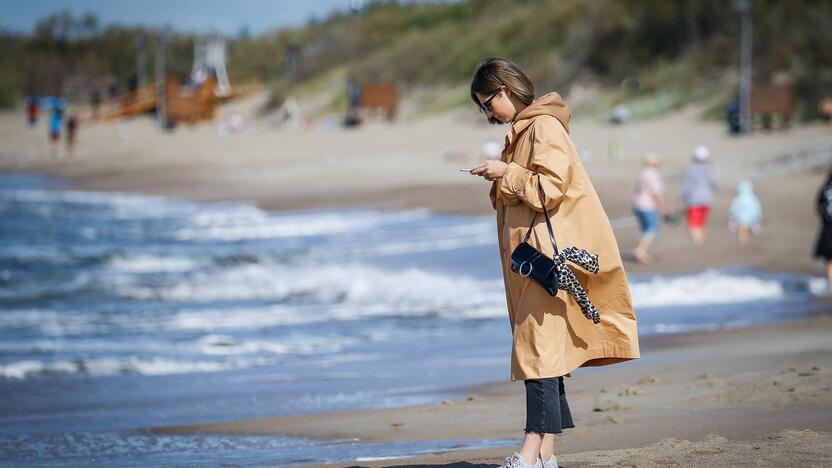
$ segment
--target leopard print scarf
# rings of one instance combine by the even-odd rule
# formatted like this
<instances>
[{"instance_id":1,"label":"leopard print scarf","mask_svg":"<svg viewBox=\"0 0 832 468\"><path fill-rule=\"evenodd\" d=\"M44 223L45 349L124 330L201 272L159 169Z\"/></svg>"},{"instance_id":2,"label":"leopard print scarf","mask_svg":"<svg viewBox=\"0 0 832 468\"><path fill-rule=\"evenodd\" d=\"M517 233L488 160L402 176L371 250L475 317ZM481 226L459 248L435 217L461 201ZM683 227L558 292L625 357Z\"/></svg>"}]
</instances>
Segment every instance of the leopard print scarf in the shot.
<instances>
[{"instance_id":1,"label":"leopard print scarf","mask_svg":"<svg viewBox=\"0 0 832 468\"><path fill-rule=\"evenodd\" d=\"M591 320L596 324L600 324L600 317L598 311L566 262L569 261L596 275L599 271L599 258L597 254L592 254L583 249L573 247L569 247L564 249L553 258L555 263L559 281L558 288L565 291L573 297L580 307L586 318Z\"/></svg>"}]
</instances>

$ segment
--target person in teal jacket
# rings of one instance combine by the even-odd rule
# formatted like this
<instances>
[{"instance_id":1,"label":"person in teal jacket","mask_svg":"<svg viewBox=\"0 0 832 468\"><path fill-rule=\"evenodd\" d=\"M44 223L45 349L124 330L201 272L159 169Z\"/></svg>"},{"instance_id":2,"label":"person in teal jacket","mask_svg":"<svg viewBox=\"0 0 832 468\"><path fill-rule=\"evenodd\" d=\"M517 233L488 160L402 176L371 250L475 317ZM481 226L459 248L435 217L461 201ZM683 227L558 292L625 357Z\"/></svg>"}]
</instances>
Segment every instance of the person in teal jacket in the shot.
<instances>
[{"instance_id":1,"label":"person in teal jacket","mask_svg":"<svg viewBox=\"0 0 832 468\"><path fill-rule=\"evenodd\" d=\"M732 230L736 229L738 233L738 239L741 244L748 243L752 234L756 234L760 232L763 215L761 204L759 200L754 193L753 188L753 183L749 180L742 180L737 187L737 194L732 203L730 209L730 222Z\"/></svg>"}]
</instances>

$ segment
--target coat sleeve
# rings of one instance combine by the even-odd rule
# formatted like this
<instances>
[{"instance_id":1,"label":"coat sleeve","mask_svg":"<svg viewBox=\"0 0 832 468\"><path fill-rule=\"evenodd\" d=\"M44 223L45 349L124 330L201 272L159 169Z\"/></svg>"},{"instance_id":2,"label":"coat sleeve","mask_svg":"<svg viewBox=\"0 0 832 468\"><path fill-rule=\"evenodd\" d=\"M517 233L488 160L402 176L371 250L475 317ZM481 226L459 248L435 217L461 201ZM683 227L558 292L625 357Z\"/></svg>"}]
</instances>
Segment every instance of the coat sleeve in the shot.
<instances>
[{"instance_id":1,"label":"coat sleeve","mask_svg":"<svg viewBox=\"0 0 832 468\"><path fill-rule=\"evenodd\" d=\"M547 210L553 211L558 207L572 180L573 168L567 144L568 135L562 125L553 117L538 117L531 128L532 152L529 169L514 162L510 163L505 174L499 182L498 187L502 197L508 204L524 203L536 211L543 212L538 193L538 173L545 197Z\"/></svg>"}]
</instances>

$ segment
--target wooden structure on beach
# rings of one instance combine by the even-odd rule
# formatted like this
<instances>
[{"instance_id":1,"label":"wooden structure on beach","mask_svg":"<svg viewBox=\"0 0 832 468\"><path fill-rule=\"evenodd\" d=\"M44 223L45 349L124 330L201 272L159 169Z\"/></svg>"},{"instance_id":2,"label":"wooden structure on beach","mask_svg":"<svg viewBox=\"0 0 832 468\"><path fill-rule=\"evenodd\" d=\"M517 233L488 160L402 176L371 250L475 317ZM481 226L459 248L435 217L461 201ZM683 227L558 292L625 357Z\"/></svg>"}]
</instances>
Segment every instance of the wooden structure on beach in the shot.
<instances>
[{"instance_id":1,"label":"wooden structure on beach","mask_svg":"<svg viewBox=\"0 0 832 468\"><path fill-rule=\"evenodd\" d=\"M134 91L127 92L110 101L109 109L105 107L99 120L109 120L130 117L156 111L164 114L162 122L195 124L200 121L214 119L219 103L248 94L258 87L258 82L254 81L247 86L232 88L226 67L226 51L225 40L220 37L212 37L195 41L193 64L189 79L186 85L180 85L180 81L171 76L166 76L164 83L151 84L140 86ZM158 77L164 76L164 39L157 47ZM165 97L162 102L157 102L160 95Z\"/></svg>"},{"instance_id":2,"label":"wooden structure on beach","mask_svg":"<svg viewBox=\"0 0 832 468\"><path fill-rule=\"evenodd\" d=\"M222 96L216 96L216 80L212 77L207 78L197 89L189 89L183 86L173 77L168 77L165 83L165 112L167 120L191 124L214 118L219 104L251 93L257 86L256 82L246 87L238 87ZM105 121L131 117L153 112L156 108L157 93L154 85L150 84L138 88L134 91L124 93L114 100L113 105L108 109L103 107L99 121Z\"/></svg>"},{"instance_id":3,"label":"wooden structure on beach","mask_svg":"<svg viewBox=\"0 0 832 468\"><path fill-rule=\"evenodd\" d=\"M156 90L152 84L148 84L137 88L135 91L129 91L120 95L108 106L105 104L100 115L99 120L110 120L147 113L153 111L156 106Z\"/></svg>"},{"instance_id":4,"label":"wooden structure on beach","mask_svg":"<svg viewBox=\"0 0 832 468\"><path fill-rule=\"evenodd\" d=\"M170 79L166 82L166 103L165 107L167 120L180 123L194 124L202 120L212 120L215 116L219 98L215 93L216 84L213 77L209 77L197 90L181 90L176 80Z\"/></svg>"},{"instance_id":5,"label":"wooden structure on beach","mask_svg":"<svg viewBox=\"0 0 832 468\"><path fill-rule=\"evenodd\" d=\"M382 83L366 83L360 86L360 95L359 104L362 111L377 112L381 112L389 120L394 120L398 111L398 90L396 86L392 84Z\"/></svg>"},{"instance_id":6,"label":"wooden structure on beach","mask_svg":"<svg viewBox=\"0 0 832 468\"><path fill-rule=\"evenodd\" d=\"M752 119L759 118L763 129L768 129L772 128L772 123L775 117L778 117L780 121L780 128L789 128L794 117L796 105L793 86L783 85L753 84L751 93L751 111Z\"/></svg>"}]
</instances>

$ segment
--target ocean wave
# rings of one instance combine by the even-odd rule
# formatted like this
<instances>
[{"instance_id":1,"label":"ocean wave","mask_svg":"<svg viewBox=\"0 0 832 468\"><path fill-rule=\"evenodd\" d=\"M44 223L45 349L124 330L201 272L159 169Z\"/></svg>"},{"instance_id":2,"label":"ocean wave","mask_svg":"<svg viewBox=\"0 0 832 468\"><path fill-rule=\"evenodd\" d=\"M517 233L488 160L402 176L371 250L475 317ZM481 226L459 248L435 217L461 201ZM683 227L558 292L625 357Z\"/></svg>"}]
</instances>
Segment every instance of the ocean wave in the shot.
<instances>
[{"instance_id":1,"label":"ocean wave","mask_svg":"<svg viewBox=\"0 0 832 468\"><path fill-rule=\"evenodd\" d=\"M35 281L28 281L24 283L16 280L13 272L6 280L11 284L7 286L0 286L0 299L19 301L29 299L38 299L42 300L55 299L80 293L95 287L95 283L93 275L85 272L71 275L61 281L57 281L53 280L49 282Z\"/></svg>"},{"instance_id":2,"label":"ocean wave","mask_svg":"<svg viewBox=\"0 0 832 468\"><path fill-rule=\"evenodd\" d=\"M111 375L130 373L149 375L180 374L198 372L213 372L273 364L289 356L313 355L320 360L337 359L343 351L360 343L358 337L344 336L321 336L304 333L293 333L287 336L270 340L234 337L230 335L209 334L193 340L174 344L156 340L138 339L128 342L118 339L39 340L27 344L22 342L9 343L10 346L0 346L3 351L26 352L43 352L66 356L60 360L51 360L28 359L0 364L0 378L21 379L39 376L62 374ZM138 351L147 354L143 356L111 356L118 353ZM374 355L360 354L358 360L370 359ZM101 355L96 357L82 356L91 353ZM179 357L171 357L169 353L177 353Z\"/></svg>"},{"instance_id":3,"label":"ocean wave","mask_svg":"<svg viewBox=\"0 0 832 468\"><path fill-rule=\"evenodd\" d=\"M782 299L787 293L781 281L750 274L732 274L715 270L708 270L700 273L674 276L657 275L643 281L635 281L630 285L634 306L638 308L646 308L668 306L719 304L725 304L764 300L773 300Z\"/></svg>"},{"instance_id":4,"label":"ocean wave","mask_svg":"<svg viewBox=\"0 0 832 468\"><path fill-rule=\"evenodd\" d=\"M395 310L407 310L410 304L431 304L439 308L453 305L455 309L465 306L476 306L490 299L502 304L502 280L483 280L416 269L389 271L360 264L297 265L277 264L250 264L231 268L193 274L174 284L160 288L129 287L121 293L126 297L137 299L155 298L170 301L190 301L199 302L245 300L263 300L286 301L294 299L304 299L321 303L396 304ZM694 274L673 276L657 275L646 280L634 281L630 286L635 307L640 308L680 305L727 303L781 299L788 293L781 280L750 274L734 274L713 270Z\"/></svg>"},{"instance_id":5,"label":"ocean wave","mask_svg":"<svg viewBox=\"0 0 832 468\"><path fill-rule=\"evenodd\" d=\"M433 317L449 319L500 318L507 314L502 280L474 278L415 269L392 271L360 264L300 266L262 262L236 265L229 268L190 272L170 277L168 283L158 286L138 285L132 276L111 276L108 280L118 296L132 300L164 301L169 312L156 312L137 321L133 314L107 311L104 317L95 312L81 311L60 313L46 309L10 309L0 315L0 331L37 330L47 336L67 336L115 331L185 331L213 333L325 322L360 320L373 317ZM708 271L690 275L660 276L634 280L631 285L633 302L637 311L658 308L782 300L792 294L808 295L822 290L826 282L814 278L790 277L784 280L751 274L735 274L718 271ZM74 282L72 290L83 287L88 280Z\"/></svg>"},{"instance_id":6,"label":"ocean wave","mask_svg":"<svg viewBox=\"0 0 832 468\"><path fill-rule=\"evenodd\" d=\"M123 374L162 375L201 372L216 372L238 368L274 363L274 360L263 357L244 359L226 358L222 360L211 361L207 360L187 360L156 357L151 358L133 357L124 358L99 358L55 361L23 360L0 365L0 378L11 379L23 379L40 376L63 374L86 374L98 376Z\"/></svg>"},{"instance_id":7,"label":"ocean wave","mask_svg":"<svg viewBox=\"0 0 832 468\"><path fill-rule=\"evenodd\" d=\"M133 299L159 299L167 301L201 302L255 300L289 301L300 300L322 304L357 303L368 305L380 304L393 306L393 310L406 310L416 305L430 305L436 309L449 305L477 305L487 300L499 301L503 294L499 280L481 280L414 269L391 271L360 264L298 265L274 264L250 264L219 270L197 272L172 285L155 288L139 286L126 286L120 292L123 297Z\"/></svg>"},{"instance_id":8,"label":"ocean wave","mask_svg":"<svg viewBox=\"0 0 832 468\"><path fill-rule=\"evenodd\" d=\"M276 214L264 212L252 207L244 208L222 210L204 211L190 218L186 226L175 231L173 235L179 240L187 241L206 240L234 241L279 238L294 238L323 235L333 235L365 231L378 227L385 224L411 222L431 216L430 210L418 209L393 213L353 210L342 212L314 212L291 214Z\"/></svg>"},{"instance_id":9,"label":"ocean wave","mask_svg":"<svg viewBox=\"0 0 832 468\"><path fill-rule=\"evenodd\" d=\"M279 354L304 355L321 353L326 354L336 353L359 342L357 338L349 337L317 336L304 334L296 336L291 336L278 340L241 339L228 335L205 335L194 342L190 345L202 354L215 355L267 354Z\"/></svg>"},{"instance_id":10,"label":"ocean wave","mask_svg":"<svg viewBox=\"0 0 832 468\"><path fill-rule=\"evenodd\" d=\"M81 207L89 208L91 214L96 214L103 218L106 213L106 218L115 218L121 220L133 219L162 218L185 215L197 210L199 205L184 201L166 197L122 192L98 192L67 190L15 190L11 191L0 191L0 200L4 203L13 202L42 205L41 209L56 210L61 209L61 205L75 205ZM51 212L41 212L41 215L47 215Z\"/></svg>"},{"instance_id":11,"label":"ocean wave","mask_svg":"<svg viewBox=\"0 0 832 468\"><path fill-rule=\"evenodd\" d=\"M132 255L119 255L110 259L106 267L112 271L124 273L145 273L168 272L183 272L191 270L197 267L198 263L193 258L177 256L163 256L147 254L136 254Z\"/></svg>"}]
</instances>

